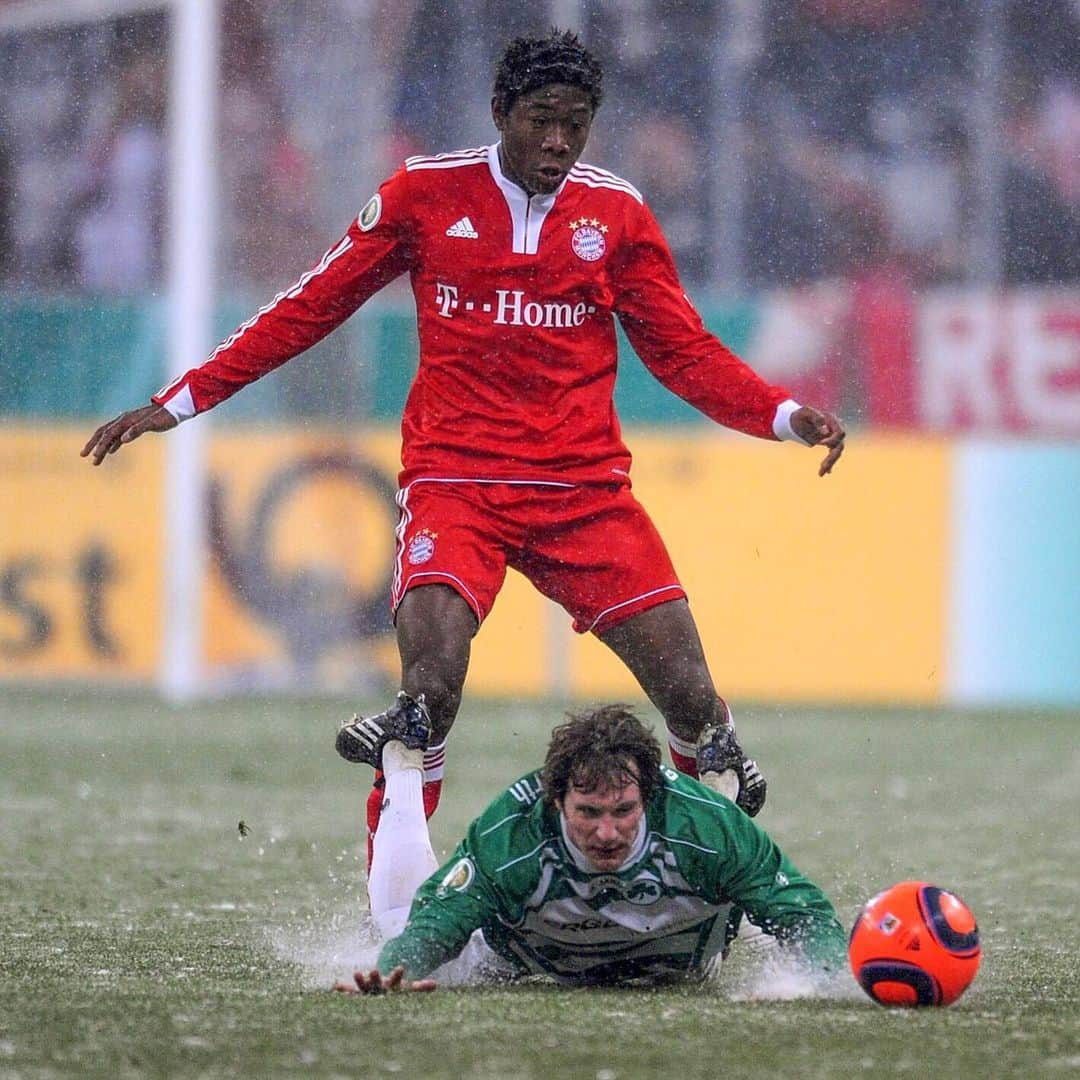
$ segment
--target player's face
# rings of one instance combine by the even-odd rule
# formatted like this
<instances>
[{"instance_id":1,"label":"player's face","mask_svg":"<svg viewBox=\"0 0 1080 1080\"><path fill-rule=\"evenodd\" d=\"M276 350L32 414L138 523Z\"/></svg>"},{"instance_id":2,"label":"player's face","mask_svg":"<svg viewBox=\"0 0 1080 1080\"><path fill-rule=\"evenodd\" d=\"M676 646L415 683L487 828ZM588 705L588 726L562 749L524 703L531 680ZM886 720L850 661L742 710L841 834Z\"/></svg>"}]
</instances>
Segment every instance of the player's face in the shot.
<instances>
[{"instance_id":1,"label":"player's face","mask_svg":"<svg viewBox=\"0 0 1080 1080\"><path fill-rule=\"evenodd\" d=\"M493 119L501 135L501 162L504 174L531 194L550 194L558 188L584 149L592 123L592 109L589 96L580 88L562 84L551 84L529 92L516 99L509 111L503 114L492 104Z\"/></svg>"},{"instance_id":2,"label":"player's face","mask_svg":"<svg viewBox=\"0 0 1080 1080\"><path fill-rule=\"evenodd\" d=\"M633 782L622 787L602 789L584 792L571 785L560 807L565 817L567 835L598 872L616 870L629 856L633 848L644 808L638 784Z\"/></svg>"}]
</instances>

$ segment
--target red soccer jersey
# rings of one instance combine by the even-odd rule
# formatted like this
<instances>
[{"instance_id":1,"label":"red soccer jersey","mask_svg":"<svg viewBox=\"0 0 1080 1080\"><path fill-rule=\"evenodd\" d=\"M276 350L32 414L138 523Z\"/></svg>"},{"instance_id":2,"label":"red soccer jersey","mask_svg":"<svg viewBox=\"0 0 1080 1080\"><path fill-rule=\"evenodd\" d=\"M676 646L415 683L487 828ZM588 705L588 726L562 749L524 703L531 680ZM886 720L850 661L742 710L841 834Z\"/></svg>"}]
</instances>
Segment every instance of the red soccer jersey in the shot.
<instances>
[{"instance_id":1,"label":"red soccer jersey","mask_svg":"<svg viewBox=\"0 0 1080 1080\"><path fill-rule=\"evenodd\" d=\"M555 194L529 196L501 173L497 146L412 159L381 186L343 238L314 268L234 333L201 365L176 379L152 398L182 419L206 410L319 341L390 280L409 271L416 304L420 350L419 367L403 414L402 484L423 477L625 483L630 463L612 401L617 362L616 315L642 361L664 385L719 423L752 435L772 439L777 406L790 395L761 379L707 330L679 283L673 260L658 224L635 188L610 172L579 162Z\"/></svg>"}]
</instances>

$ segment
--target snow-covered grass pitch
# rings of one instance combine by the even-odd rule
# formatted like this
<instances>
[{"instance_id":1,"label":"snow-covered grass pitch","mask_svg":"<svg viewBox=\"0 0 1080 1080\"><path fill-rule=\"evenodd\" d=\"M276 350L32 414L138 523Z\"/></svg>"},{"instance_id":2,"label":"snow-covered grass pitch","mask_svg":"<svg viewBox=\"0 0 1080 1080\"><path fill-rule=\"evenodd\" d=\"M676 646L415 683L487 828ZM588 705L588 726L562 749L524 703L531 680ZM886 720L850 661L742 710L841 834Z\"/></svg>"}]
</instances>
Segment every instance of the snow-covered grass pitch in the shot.
<instances>
[{"instance_id":1,"label":"snow-covered grass pitch","mask_svg":"<svg viewBox=\"0 0 1080 1080\"><path fill-rule=\"evenodd\" d=\"M899 879L922 878L958 892L977 914L984 946L981 973L962 1000L948 1010L886 1011L855 988L829 998L798 998L783 978L758 970L748 950L732 959L715 986L654 991L567 991L544 985L456 989L414 998L357 999L331 995L325 988L373 951L364 920L361 820L369 775L338 760L331 747L338 718L365 702L241 699L172 709L147 696L0 690L0 1077L305 1076L703 1078L919 1075L957 1077L1062 1076L1080 1073L1080 931L1077 924L1080 841L1080 714L1063 712L891 710L743 707L737 715L743 739L770 777L770 798L761 820L799 866L829 892L846 927L870 894ZM451 744L445 799L432 831L440 855L496 790L539 761L561 704L480 703L468 697Z\"/></svg>"}]
</instances>

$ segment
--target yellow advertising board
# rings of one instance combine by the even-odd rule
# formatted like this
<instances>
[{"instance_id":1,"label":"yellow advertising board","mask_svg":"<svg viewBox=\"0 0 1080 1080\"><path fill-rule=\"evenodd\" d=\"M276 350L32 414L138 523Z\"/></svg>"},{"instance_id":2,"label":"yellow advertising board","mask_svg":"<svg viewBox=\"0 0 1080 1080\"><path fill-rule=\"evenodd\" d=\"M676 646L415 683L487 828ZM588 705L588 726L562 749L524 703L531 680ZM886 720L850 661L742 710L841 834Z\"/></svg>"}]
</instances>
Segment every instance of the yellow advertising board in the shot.
<instances>
[{"instance_id":1,"label":"yellow advertising board","mask_svg":"<svg viewBox=\"0 0 1080 1080\"><path fill-rule=\"evenodd\" d=\"M711 433L632 432L634 490L658 524L687 590L719 689L734 699L928 702L939 698L944 681L949 452L946 443L894 437L856 439L833 477L817 478L818 452ZM206 585L205 664L210 679L226 688L393 688L398 662L387 607L393 552L398 437L390 428L359 436L330 432L233 430L210 436L207 517L211 560ZM84 430L8 428L0 432L0 677L21 679L152 680L157 672L163 588L162 489L164 438L145 438L95 469L77 456ZM493 613L476 637L468 693L529 696L552 692L593 699L638 696L630 676L596 638L573 635L568 618L511 571Z\"/></svg>"},{"instance_id":2,"label":"yellow advertising board","mask_svg":"<svg viewBox=\"0 0 1080 1080\"><path fill-rule=\"evenodd\" d=\"M736 700L927 702L940 699L945 677L949 477L947 444L920 437L855 437L835 473L819 479L816 468L824 452L788 445L776 446L718 434L681 442L664 435L635 435L634 491L653 516L665 540L690 601L718 690ZM574 648L570 682L576 694L602 699L632 693L635 687L618 661L596 640L580 640Z\"/></svg>"},{"instance_id":3,"label":"yellow advertising board","mask_svg":"<svg viewBox=\"0 0 1080 1080\"><path fill-rule=\"evenodd\" d=\"M161 523L163 445L151 438L94 470L78 453L90 431L68 427L51 429L8 426L0 430L0 676L33 679L150 679L155 675L160 642L159 623L162 566Z\"/></svg>"},{"instance_id":4,"label":"yellow advertising board","mask_svg":"<svg viewBox=\"0 0 1080 1080\"><path fill-rule=\"evenodd\" d=\"M212 676L228 685L267 687L298 680L312 687L349 688L370 679L378 682L397 679L388 603L397 511L395 502L398 443L396 432L385 431L360 438L331 433L215 434L209 446L210 493L208 511L211 560L206 599L206 661Z\"/></svg>"}]
</instances>

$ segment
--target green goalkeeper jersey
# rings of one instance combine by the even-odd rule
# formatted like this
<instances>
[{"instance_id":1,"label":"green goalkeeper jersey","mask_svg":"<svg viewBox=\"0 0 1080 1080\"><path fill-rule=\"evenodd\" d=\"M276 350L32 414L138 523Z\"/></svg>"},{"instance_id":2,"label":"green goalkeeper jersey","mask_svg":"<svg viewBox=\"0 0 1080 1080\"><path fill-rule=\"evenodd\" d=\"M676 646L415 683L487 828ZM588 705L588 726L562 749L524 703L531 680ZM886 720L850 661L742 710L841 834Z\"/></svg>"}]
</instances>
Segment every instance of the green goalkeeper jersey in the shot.
<instances>
[{"instance_id":1,"label":"green goalkeeper jersey","mask_svg":"<svg viewBox=\"0 0 1080 1080\"><path fill-rule=\"evenodd\" d=\"M408 978L422 978L461 951L474 931L480 929L488 946L523 974L546 974L566 984L658 979L701 973L729 941L739 911L817 968L833 968L843 963L847 942L830 903L820 889L802 875L765 832L731 802L696 781L665 767L661 784L646 807L634 852L618 871L594 871L564 835L560 812L543 802L539 771L516 781L475 820L447 863L419 888L404 932L384 945L378 961L382 972L404 964Z\"/></svg>"}]
</instances>

